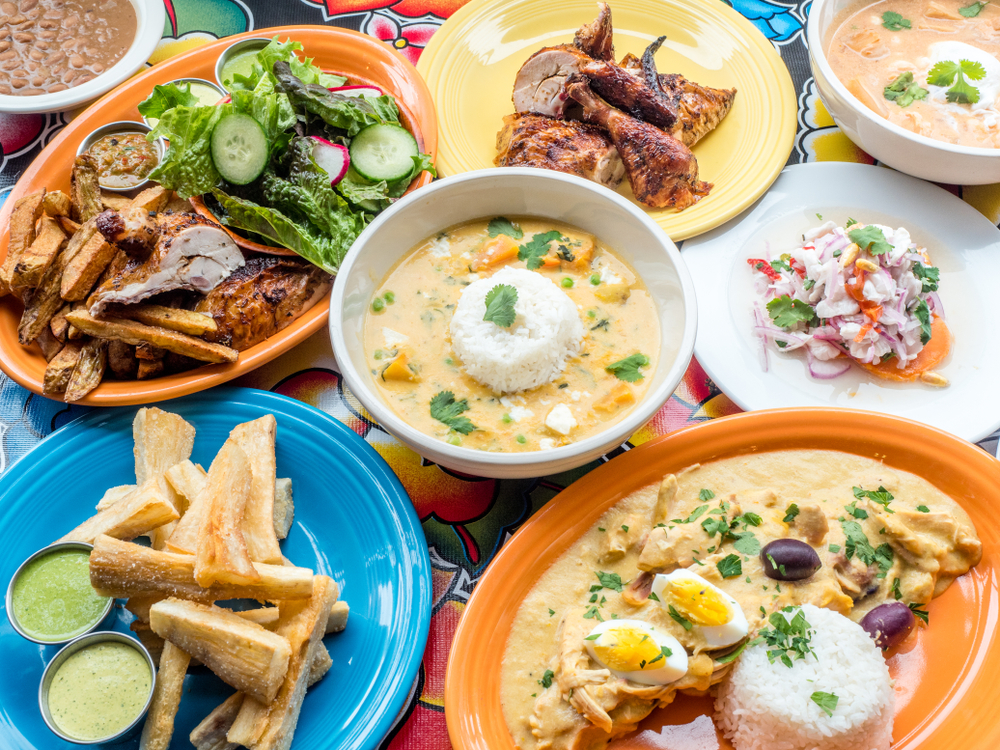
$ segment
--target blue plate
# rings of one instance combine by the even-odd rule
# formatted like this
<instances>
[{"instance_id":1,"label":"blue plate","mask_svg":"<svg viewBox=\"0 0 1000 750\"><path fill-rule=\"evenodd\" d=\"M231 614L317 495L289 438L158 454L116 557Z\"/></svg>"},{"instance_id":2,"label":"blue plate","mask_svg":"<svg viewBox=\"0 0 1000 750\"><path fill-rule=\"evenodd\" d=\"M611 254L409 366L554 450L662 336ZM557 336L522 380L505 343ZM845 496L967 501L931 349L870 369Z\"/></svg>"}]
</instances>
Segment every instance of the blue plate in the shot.
<instances>
[{"instance_id":1,"label":"blue plate","mask_svg":"<svg viewBox=\"0 0 1000 750\"><path fill-rule=\"evenodd\" d=\"M207 467L234 425L271 413L277 418L277 476L291 478L295 505L294 527L282 545L285 555L296 564L333 577L351 608L347 630L324 638L334 664L325 678L307 693L292 747L322 750L375 748L392 726L415 681L428 635L432 589L430 563L425 538L408 496L388 466L366 442L335 419L294 399L262 391L227 387L167 402L163 407L184 417L197 428L192 460ZM135 483L132 426L135 406L95 411L54 432L0 478L0 584L5 589L19 564L34 551L51 542L94 513L94 507L109 486ZM0 617L0 750L75 748L49 731L39 713L37 693L42 670L58 648L33 644L14 632L4 613ZM202 667L187 676L171 747L191 749L188 735L194 726L234 691ZM132 615L116 607L114 629L126 632Z\"/></svg>"}]
</instances>

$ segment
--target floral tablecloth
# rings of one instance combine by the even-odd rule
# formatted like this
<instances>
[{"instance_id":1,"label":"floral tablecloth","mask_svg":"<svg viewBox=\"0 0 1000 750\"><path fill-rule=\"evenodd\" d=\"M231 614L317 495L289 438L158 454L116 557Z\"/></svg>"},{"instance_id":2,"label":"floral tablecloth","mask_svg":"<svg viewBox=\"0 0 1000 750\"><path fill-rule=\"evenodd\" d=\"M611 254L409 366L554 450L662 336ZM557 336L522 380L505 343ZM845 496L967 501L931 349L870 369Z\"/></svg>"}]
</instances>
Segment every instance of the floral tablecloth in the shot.
<instances>
[{"instance_id":1,"label":"floral tablecloth","mask_svg":"<svg viewBox=\"0 0 1000 750\"><path fill-rule=\"evenodd\" d=\"M530 515L567 485L597 466L598 462L566 474L530 480L503 481L460 476L426 462L379 427L344 386L324 330L280 358L234 384L276 391L318 407L349 425L387 460L406 488L423 523L433 568L434 598L430 635L420 674L409 701L382 747L445 750L449 746L443 706L445 670L452 634L478 578L503 543ZM415 64L431 35L465 0L164 0L167 12L163 38L149 64L222 37L259 28L293 24L329 24L358 30L383 40ZM839 131L819 100L808 66L804 28L810 1L782 2L775 0L724 0L749 19L777 47L790 70L799 97L798 131L789 163L833 160L872 163L872 158L857 148ZM52 431L88 410L37 397L0 375L0 473ZM629 442L602 460L684 426L740 411L694 361L671 400ZM14 115L0 113L0 205L22 172L74 113ZM996 223L1000 220L1000 185L950 188ZM984 449L995 452L997 435L980 443Z\"/></svg>"}]
</instances>

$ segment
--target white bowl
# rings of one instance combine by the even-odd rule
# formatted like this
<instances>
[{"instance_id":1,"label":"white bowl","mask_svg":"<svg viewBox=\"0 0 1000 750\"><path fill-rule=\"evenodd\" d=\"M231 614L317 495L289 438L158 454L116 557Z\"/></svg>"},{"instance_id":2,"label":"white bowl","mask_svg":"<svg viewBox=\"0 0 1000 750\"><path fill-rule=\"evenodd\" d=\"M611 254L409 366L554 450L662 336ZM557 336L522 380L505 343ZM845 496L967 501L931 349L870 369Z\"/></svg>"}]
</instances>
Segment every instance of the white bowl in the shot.
<instances>
[{"instance_id":1,"label":"white bowl","mask_svg":"<svg viewBox=\"0 0 1000 750\"><path fill-rule=\"evenodd\" d=\"M647 214L619 195L583 178L525 167L474 171L438 181L405 197L377 217L352 246L336 278L332 292L329 324L334 353L348 387L382 426L427 459L449 468L479 476L506 478L535 477L569 470L590 462L620 445L658 411L677 387L692 357L696 331L696 308L693 284L675 244ZM577 226L605 242L636 269L656 303L661 323L661 351L645 397L623 419L576 443L549 450L513 453L487 452L449 444L411 427L380 397L366 363L362 327L376 289L392 267L420 241L460 222L503 215L543 217Z\"/></svg>"},{"instance_id":2,"label":"white bowl","mask_svg":"<svg viewBox=\"0 0 1000 750\"><path fill-rule=\"evenodd\" d=\"M129 0L135 10L137 22L136 34L131 46L124 56L108 70L82 85L59 92L34 96L16 96L0 95L0 113L40 113L67 110L92 101L120 84L142 68L152 54L163 34L165 15L165 8L162 0Z\"/></svg>"},{"instance_id":3,"label":"white bowl","mask_svg":"<svg viewBox=\"0 0 1000 750\"><path fill-rule=\"evenodd\" d=\"M838 126L858 146L881 162L902 172L930 181L963 185L1000 183L1000 149L966 147L947 143L916 134L881 117L858 100L835 75L826 57L826 39L835 18L843 9L853 4L853 0L814 0L809 13L807 28L807 40L811 70L821 99Z\"/></svg>"}]
</instances>

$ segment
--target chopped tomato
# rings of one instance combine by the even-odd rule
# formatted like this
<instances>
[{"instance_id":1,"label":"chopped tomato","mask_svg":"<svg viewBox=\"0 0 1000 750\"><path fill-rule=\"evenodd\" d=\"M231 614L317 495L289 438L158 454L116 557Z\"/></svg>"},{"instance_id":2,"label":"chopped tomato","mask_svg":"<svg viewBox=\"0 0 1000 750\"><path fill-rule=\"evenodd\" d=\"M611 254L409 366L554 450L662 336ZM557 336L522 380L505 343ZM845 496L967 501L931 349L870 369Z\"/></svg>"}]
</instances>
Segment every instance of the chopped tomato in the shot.
<instances>
[{"instance_id":1,"label":"chopped tomato","mask_svg":"<svg viewBox=\"0 0 1000 750\"><path fill-rule=\"evenodd\" d=\"M775 281L780 280L780 274L771 267L770 263L762 259L754 259L752 258L747 260L752 269L759 271L765 274L770 280Z\"/></svg>"},{"instance_id":2,"label":"chopped tomato","mask_svg":"<svg viewBox=\"0 0 1000 750\"><path fill-rule=\"evenodd\" d=\"M794 258L793 258L788 261L789 266L801 277L799 278L805 278L806 274L806 270L803 264Z\"/></svg>"},{"instance_id":3,"label":"chopped tomato","mask_svg":"<svg viewBox=\"0 0 1000 750\"><path fill-rule=\"evenodd\" d=\"M862 270L858 270L854 283L846 282L844 287L850 296L860 303L864 300L863 292L864 286L865 272Z\"/></svg>"},{"instance_id":4,"label":"chopped tomato","mask_svg":"<svg viewBox=\"0 0 1000 750\"><path fill-rule=\"evenodd\" d=\"M882 314L883 310L883 306L867 300L861 302L862 311L872 322L878 322Z\"/></svg>"}]
</instances>

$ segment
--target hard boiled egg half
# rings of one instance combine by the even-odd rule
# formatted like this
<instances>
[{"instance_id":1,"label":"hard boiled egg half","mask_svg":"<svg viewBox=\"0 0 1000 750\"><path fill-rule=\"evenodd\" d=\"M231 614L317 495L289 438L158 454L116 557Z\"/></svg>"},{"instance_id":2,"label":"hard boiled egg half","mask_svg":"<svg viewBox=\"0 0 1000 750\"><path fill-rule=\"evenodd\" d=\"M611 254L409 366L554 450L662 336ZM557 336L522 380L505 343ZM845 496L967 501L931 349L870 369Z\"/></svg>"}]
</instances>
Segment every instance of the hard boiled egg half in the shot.
<instances>
[{"instance_id":1,"label":"hard boiled egg half","mask_svg":"<svg viewBox=\"0 0 1000 750\"><path fill-rule=\"evenodd\" d=\"M734 644L748 635L748 622L738 602L732 597L700 576L684 569L679 569L668 574L659 574L655 576L652 588L662 607L668 610L672 606L676 612L702 634L710 648L718 648Z\"/></svg>"},{"instance_id":2,"label":"hard boiled egg half","mask_svg":"<svg viewBox=\"0 0 1000 750\"><path fill-rule=\"evenodd\" d=\"M637 620L619 619L606 621L597 625L585 639L586 648L593 659L617 677L648 685L661 685L678 680L686 674L688 663L687 653L677 639L647 623Z\"/></svg>"}]
</instances>

